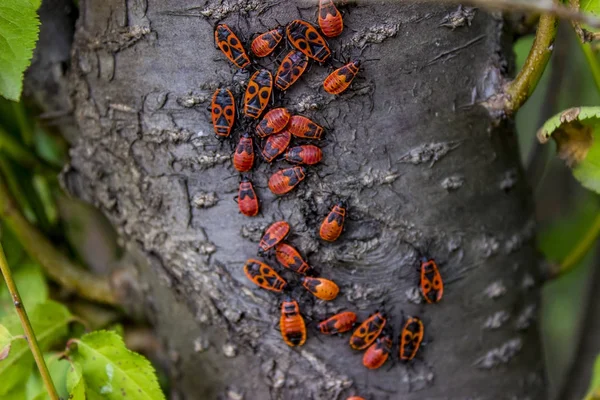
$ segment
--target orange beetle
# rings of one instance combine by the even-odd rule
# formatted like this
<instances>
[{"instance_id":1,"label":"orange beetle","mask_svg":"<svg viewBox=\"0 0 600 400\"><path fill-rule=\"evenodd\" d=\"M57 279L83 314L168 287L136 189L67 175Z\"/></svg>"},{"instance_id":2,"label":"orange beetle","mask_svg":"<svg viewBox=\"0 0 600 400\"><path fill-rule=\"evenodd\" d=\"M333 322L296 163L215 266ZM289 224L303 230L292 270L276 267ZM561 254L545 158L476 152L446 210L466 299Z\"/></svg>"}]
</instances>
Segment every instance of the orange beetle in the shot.
<instances>
[{"instance_id":1,"label":"orange beetle","mask_svg":"<svg viewBox=\"0 0 600 400\"><path fill-rule=\"evenodd\" d=\"M251 49L254 54L258 57L263 57L267 56L272 53L277 46L283 38L284 31L284 27L279 27L261 34L254 39L251 44Z\"/></svg>"},{"instance_id":2,"label":"orange beetle","mask_svg":"<svg viewBox=\"0 0 600 400\"><path fill-rule=\"evenodd\" d=\"M214 34L216 44L231 62L239 68L244 68L250 64L250 60L241 42L237 36L227 24L219 24L216 28Z\"/></svg>"},{"instance_id":3,"label":"orange beetle","mask_svg":"<svg viewBox=\"0 0 600 400\"><path fill-rule=\"evenodd\" d=\"M312 271L312 269L302 258L299 252L293 247L285 243L279 243L276 247L276 258L279 263L283 266L297 273L301 274L305 274Z\"/></svg>"},{"instance_id":4,"label":"orange beetle","mask_svg":"<svg viewBox=\"0 0 600 400\"><path fill-rule=\"evenodd\" d=\"M289 144L291 140L291 134L286 130L283 131L268 137L262 150L261 153L265 161L271 162L279 155L285 151Z\"/></svg>"},{"instance_id":5,"label":"orange beetle","mask_svg":"<svg viewBox=\"0 0 600 400\"><path fill-rule=\"evenodd\" d=\"M442 278L436 263L433 259L428 259L422 256L420 270L420 289L423 297L427 303L438 303L442 298L444 290L444 287Z\"/></svg>"},{"instance_id":6,"label":"orange beetle","mask_svg":"<svg viewBox=\"0 0 600 400\"><path fill-rule=\"evenodd\" d=\"M316 297L326 301L330 301L336 298L339 292L339 288L336 283L330 280L324 278L303 276L301 279L302 286L304 287Z\"/></svg>"},{"instance_id":7,"label":"orange beetle","mask_svg":"<svg viewBox=\"0 0 600 400\"><path fill-rule=\"evenodd\" d=\"M295 50L291 50L282 61L277 71L275 78L275 84L280 91L285 91L295 83L302 75L305 71L308 65L308 58L302 52Z\"/></svg>"},{"instance_id":8,"label":"orange beetle","mask_svg":"<svg viewBox=\"0 0 600 400\"><path fill-rule=\"evenodd\" d=\"M280 329L284 342L292 347L297 346L301 346L305 343L307 335L305 323L300 311L299 306L297 301L292 299L287 295L281 306Z\"/></svg>"},{"instance_id":9,"label":"orange beetle","mask_svg":"<svg viewBox=\"0 0 600 400\"><path fill-rule=\"evenodd\" d=\"M375 341L385 326L387 321L386 313L380 312L376 312L358 326L350 339L350 346L356 350L362 350L366 348Z\"/></svg>"},{"instance_id":10,"label":"orange beetle","mask_svg":"<svg viewBox=\"0 0 600 400\"><path fill-rule=\"evenodd\" d=\"M336 314L325 320L320 322L317 327L322 334L331 335L345 332L350 330L355 324L357 320L357 315L353 312L347 311Z\"/></svg>"},{"instance_id":11,"label":"orange beetle","mask_svg":"<svg viewBox=\"0 0 600 400\"><path fill-rule=\"evenodd\" d=\"M319 163L322 159L322 152L320 148L316 146L312 145L300 145L288 149L284 155L284 159L290 163L299 164L313 165Z\"/></svg>"},{"instance_id":12,"label":"orange beetle","mask_svg":"<svg viewBox=\"0 0 600 400\"><path fill-rule=\"evenodd\" d=\"M259 253L263 253L268 251L280 242L286 237L290 230L290 226L287 222L283 221L277 221L268 227L265 231L259 243Z\"/></svg>"},{"instance_id":13,"label":"orange beetle","mask_svg":"<svg viewBox=\"0 0 600 400\"><path fill-rule=\"evenodd\" d=\"M337 240L342 232L346 215L346 206L344 202L338 202L333 208L328 215L323 221L320 227L319 235L322 239L331 242Z\"/></svg>"},{"instance_id":14,"label":"orange beetle","mask_svg":"<svg viewBox=\"0 0 600 400\"><path fill-rule=\"evenodd\" d=\"M256 128L256 133L261 137L265 137L283 130L290 120L291 116L286 108L281 107L273 109L267 112L261 121Z\"/></svg>"},{"instance_id":15,"label":"orange beetle","mask_svg":"<svg viewBox=\"0 0 600 400\"><path fill-rule=\"evenodd\" d=\"M407 320L400 334L399 356L401 361L410 361L415 357L422 343L424 336L424 326L421 320L416 317L409 317Z\"/></svg>"},{"instance_id":16,"label":"orange beetle","mask_svg":"<svg viewBox=\"0 0 600 400\"><path fill-rule=\"evenodd\" d=\"M273 79L271 74L268 70L262 69L255 72L251 77L245 92L243 104L244 106L244 113L247 117L255 119L259 118L259 117L267 106L272 93Z\"/></svg>"},{"instance_id":17,"label":"orange beetle","mask_svg":"<svg viewBox=\"0 0 600 400\"><path fill-rule=\"evenodd\" d=\"M342 33L343 27L343 20L341 14L338 10L334 4L332 0L319 0L319 10L318 23L324 35L328 37L334 37L338 36Z\"/></svg>"},{"instance_id":18,"label":"orange beetle","mask_svg":"<svg viewBox=\"0 0 600 400\"><path fill-rule=\"evenodd\" d=\"M229 137L235 121L235 102L233 94L230 90L221 88L215 91L212 98L211 109L211 113L213 125L216 134L223 137Z\"/></svg>"},{"instance_id":19,"label":"orange beetle","mask_svg":"<svg viewBox=\"0 0 600 400\"><path fill-rule=\"evenodd\" d=\"M247 216L252 217L257 215L259 211L259 202L251 181L247 177L243 177L241 181L239 186L238 197L238 206L241 213Z\"/></svg>"},{"instance_id":20,"label":"orange beetle","mask_svg":"<svg viewBox=\"0 0 600 400\"><path fill-rule=\"evenodd\" d=\"M272 175L269 179L268 184L269 188L274 194L278 195L282 195L287 193L293 189L298 184L305 179L306 171L304 167L297 167L293 167L280 170Z\"/></svg>"},{"instance_id":21,"label":"orange beetle","mask_svg":"<svg viewBox=\"0 0 600 400\"><path fill-rule=\"evenodd\" d=\"M235 150L233 158L233 164L236 170L243 172L249 171L253 167L254 158L253 139L249 133L245 132L240 138Z\"/></svg>"},{"instance_id":22,"label":"orange beetle","mask_svg":"<svg viewBox=\"0 0 600 400\"><path fill-rule=\"evenodd\" d=\"M323 132L323 128L308 118L301 115L295 115L290 118L289 123L287 127L291 134L297 137L309 139L321 139Z\"/></svg>"},{"instance_id":23,"label":"orange beetle","mask_svg":"<svg viewBox=\"0 0 600 400\"><path fill-rule=\"evenodd\" d=\"M325 40L313 25L303 20L294 20L287 25L286 30L287 37L290 43L308 57L313 59L321 63L325 62L330 57L331 52Z\"/></svg>"},{"instance_id":24,"label":"orange beetle","mask_svg":"<svg viewBox=\"0 0 600 400\"><path fill-rule=\"evenodd\" d=\"M352 396L350 397L349 397L345 400L365 400L365 399L359 396Z\"/></svg>"},{"instance_id":25,"label":"orange beetle","mask_svg":"<svg viewBox=\"0 0 600 400\"><path fill-rule=\"evenodd\" d=\"M376 339L375 343L368 348L363 357L363 365L369 369L378 369L386 362L392 350L393 342L393 332L387 325L383 330L381 335Z\"/></svg>"},{"instance_id":26,"label":"orange beetle","mask_svg":"<svg viewBox=\"0 0 600 400\"><path fill-rule=\"evenodd\" d=\"M266 264L254 259L249 259L244 266L244 271L247 277L254 283L260 287L267 290L280 293L287 288L287 284L285 280L279 276L275 270Z\"/></svg>"},{"instance_id":27,"label":"orange beetle","mask_svg":"<svg viewBox=\"0 0 600 400\"><path fill-rule=\"evenodd\" d=\"M337 95L345 91L353 81L359 71L361 64L359 60L355 60L334 71L324 80L323 85L325 91L331 94Z\"/></svg>"}]
</instances>

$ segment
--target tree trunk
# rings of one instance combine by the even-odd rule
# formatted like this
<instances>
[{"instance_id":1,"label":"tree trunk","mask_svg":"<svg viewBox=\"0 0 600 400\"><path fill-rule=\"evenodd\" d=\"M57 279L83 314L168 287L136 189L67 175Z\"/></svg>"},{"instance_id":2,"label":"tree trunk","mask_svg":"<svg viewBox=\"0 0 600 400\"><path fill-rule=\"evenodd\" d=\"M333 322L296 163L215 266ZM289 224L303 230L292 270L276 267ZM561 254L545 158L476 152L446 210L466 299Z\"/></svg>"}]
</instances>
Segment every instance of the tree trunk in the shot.
<instances>
[{"instance_id":1,"label":"tree trunk","mask_svg":"<svg viewBox=\"0 0 600 400\"><path fill-rule=\"evenodd\" d=\"M255 219L241 215L234 200L240 179L230 163L231 145L215 140L207 107L215 87L229 84L239 97L245 74L237 73L214 46L213 27L218 18L247 36L296 18L315 20L316 5L274 1L85 1L81 1L72 60L72 99L81 134L71 152L72 161L64 176L69 191L99 206L117 228L127 248L138 256L137 274L123 300L148 314L173 355L174 386L188 399L238 398L333 399L358 394L369 399L545 399L545 377L537 330L538 287L531 196L522 173L512 124L495 120L477 103L499 90L507 73L511 45L501 18L478 11L470 25L451 30L440 25L441 19L456 8L400 2L360 2L344 15L346 28L341 38L330 41L338 59L360 56L368 62L348 93L334 99L319 87L328 69L315 65L284 97L283 104L295 112L307 114L330 128L323 143L324 164L309 168L308 177L291 194L276 199L267 188L267 178L281 166L259 163L251 173L263 210ZM307 345L293 349L285 345L277 329L280 298L253 286L241 271L245 260L255 256L262 230L272 221L283 218L293 226L290 239L322 274L340 284L341 296L331 303L315 302L304 292L299 298L303 314L311 317ZM315 338L314 320L340 309L357 310L361 319L383 306L397 337L403 314L422 317L429 342L413 365L390 364L374 372L361 366L362 355L349 349L347 337ZM423 304L418 295L417 249L438 260L447 287L440 304ZM349 216L343 236L333 244L321 242L316 233L321 219L338 198L349 200Z\"/></svg>"}]
</instances>

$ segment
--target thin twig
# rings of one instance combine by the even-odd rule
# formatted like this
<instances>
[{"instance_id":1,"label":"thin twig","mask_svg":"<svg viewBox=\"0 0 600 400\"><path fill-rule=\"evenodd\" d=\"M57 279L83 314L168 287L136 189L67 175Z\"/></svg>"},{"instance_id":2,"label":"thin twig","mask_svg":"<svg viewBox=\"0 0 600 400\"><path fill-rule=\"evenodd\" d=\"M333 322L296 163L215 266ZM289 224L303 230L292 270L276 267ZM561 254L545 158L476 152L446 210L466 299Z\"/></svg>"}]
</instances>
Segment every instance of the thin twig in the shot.
<instances>
[{"instance_id":1,"label":"thin twig","mask_svg":"<svg viewBox=\"0 0 600 400\"><path fill-rule=\"evenodd\" d=\"M600 235L600 212L596 217L588 230L583 237L572 250L558 266L554 271L550 271L551 273L550 279L554 279L570 271L581 262L581 261L588 253Z\"/></svg>"},{"instance_id":2,"label":"thin twig","mask_svg":"<svg viewBox=\"0 0 600 400\"><path fill-rule=\"evenodd\" d=\"M558 19L552 15L541 15L534 42L523 67L515 79L506 86L505 93L507 97L505 100L505 112L510 115L515 113L526 101L534 91L544 71L552 53L554 41L557 31Z\"/></svg>"},{"instance_id":3,"label":"thin twig","mask_svg":"<svg viewBox=\"0 0 600 400\"><path fill-rule=\"evenodd\" d=\"M589 43L584 43L580 42L580 45L588 63L589 68L594 80L597 89L600 94L600 64Z\"/></svg>"},{"instance_id":4,"label":"thin twig","mask_svg":"<svg viewBox=\"0 0 600 400\"><path fill-rule=\"evenodd\" d=\"M600 38L600 33L596 32L592 32L587 30L582 27L580 21L573 20L572 23L573 27L581 42L581 43L585 43L590 42L596 40ZM580 10L580 0L569 0L569 4L572 10L579 12Z\"/></svg>"},{"instance_id":5,"label":"thin twig","mask_svg":"<svg viewBox=\"0 0 600 400\"><path fill-rule=\"evenodd\" d=\"M544 14L573 21L577 21L588 25L595 28L600 28L600 19L588 13L582 13L578 10L563 6L558 3L552 3L545 1L519 0L427 0L423 0L438 3L443 2L457 4L469 4L488 9L507 12L522 11Z\"/></svg>"},{"instance_id":6,"label":"thin twig","mask_svg":"<svg viewBox=\"0 0 600 400\"><path fill-rule=\"evenodd\" d=\"M106 278L99 277L74 264L62 253L53 247L46 237L25 219L16 205L2 175L0 175L0 217L6 222L8 227L13 231L28 254L40 264L49 277L67 289L75 292L81 297L96 302L115 305L117 301Z\"/></svg>"},{"instance_id":7,"label":"thin twig","mask_svg":"<svg viewBox=\"0 0 600 400\"><path fill-rule=\"evenodd\" d=\"M59 400L57 392L55 388L48 369L39 346L34 332L16 285L14 281L3 251L2 245L0 243L0 269L6 283L17 313L19 317L27 340L30 348L49 396L53 400Z\"/></svg>"}]
</instances>

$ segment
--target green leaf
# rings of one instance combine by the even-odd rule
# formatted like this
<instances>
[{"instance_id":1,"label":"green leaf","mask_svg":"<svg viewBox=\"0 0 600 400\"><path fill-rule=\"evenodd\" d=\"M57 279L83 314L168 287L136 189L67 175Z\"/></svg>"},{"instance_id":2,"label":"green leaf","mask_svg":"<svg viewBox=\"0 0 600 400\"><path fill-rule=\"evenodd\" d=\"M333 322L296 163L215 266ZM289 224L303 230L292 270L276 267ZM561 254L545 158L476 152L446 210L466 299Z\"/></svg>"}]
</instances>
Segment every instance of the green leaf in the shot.
<instances>
[{"instance_id":1,"label":"green leaf","mask_svg":"<svg viewBox=\"0 0 600 400\"><path fill-rule=\"evenodd\" d=\"M67 380L66 382L70 400L86 400L85 392L86 390L85 383L83 379L81 364L74 363L70 365L67 375Z\"/></svg>"},{"instance_id":2,"label":"green leaf","mask_svg":"<svg viewBox=\"0 0 600 400\"><path fill-rule=\"evenodd\" d=\"M39 30L39 20L36 11L40 4L40 0L1 0L0 5L0 95L17 102L21 95L24 70L29 66L38 36Z\"/></svg>"},{"instance_id":3,"label":"green leaf","mask_svg":"<svg viewBox=\"0 0 600 400\"><path fill-rule=\"evenodd\" d=\"M585 400L592 400L596 398L600 397L600 354L596 359L594 366L593 371L590 387L588 393L585 398Z\"/></svg>"},{"instance_id":4,"label":"green leaf","mask_svg":"<svg viewBox=\"0 0 600 400\"><path fill-rule=\"evenodd\" d=\"M600 14L600 1L598 0L581 0L580 3L580 10L586 12L588 12L594 14Z\"/></svg>"},{"instance_id":5,"label":"green leaf","mask_svg":"<svg viewBox=\"0 0 600 400\"><path fill-rule=\"evenodd\" d=\"M61 358L61 353L46 353L44 356L45 361L58 394L60 398L67 399L69 395L66 385L67 374L71 364L66 360ZM32 373L29 378L26 385L26 398L29 400L50 400L50 399L42 380L37 367L34 367Z\"/></svg>"},{"instance_id":6,"label":"green leaf","mask_svg":"<svg viewBox=\"0 0 600 400\"><path fill-rule=\"evenodd\" d=\"M15 387L11 390L2 396L2 400L21 400L26 399L26 390L25 383L21 383L21 384Z\"/></svg>"},{"instance_id":7,"label":"green leaf","mask_svg":"<svg viewBox=\"0 0 600 400\"><path fill-rule=\"evenodd\" d=\"M571 168L576 179L585 187L600 194L600 146L598 142L600 138L600 107L574 107L566 110L550 118L537 133L538 140L542 143L546 143L551 137L557 143L557 155Z\"/></svg>"},{"instance_id":8,"label":"green leaf","mask_svg":"<svg viewBox=\"0 0 600 400\"><path fill-rule=\"evenodd\" d=\"M142 356L127 349L121 337L113 331L98 331L87 334L80 339L72 341L78 345L70 351L70 358L81 367L88 397L110 399L121 399L125 398L140 399L165 399L159 387L154 369L148 360Z\"/></svg>"},{"instance_id":9,"label":"green leaf","mask_svg":"<svg viewBox=\"0 0 600 400\"><path fill-rule=\"evenodd\" d=\"M31 262L26 262L13 270L13 278L19 290L23 303L27 310L31 310L39 304L45 302L48 298L48 286L45 277L41 268L38 264ZM12 299L6 285L2 284L0 287L0 319L7 315L16 315Z\"/></svg>"},{"instance_id":10,"label":"green leaf","mask_svg":"<svg viewBox=\"0 0 600 400\"><path fill-rule=\"evenodd\" d=\"M65 338L68 332L68 326L73 318L69 311L61 304L52 301L48 301L34 307L28 314L40 347L43 352L56 343ZM4 394L20 383L29 375L33 361L33 357L25 340L12 340L9 356L0 362L0 382L6 382L10 384L0 384L0 395ZM0 322L13 335L21 334L23 331L18 318L15 314L4 318Z\"/></svg>"},{"instance_id":11,"label":"green leaf","mask_svg":"<svg viewBox=\"0 0 600 400\"><path fill-rule=\"evenodd\" d=\"M17 386L25 382L29 374L30 374L33 363L33 358L29 350L27 340L21 339L12 341L10 347L10 352L6 358L0 361L0 382L3 382L0 386L0 398Z\"/></svg>"}]
</instances>

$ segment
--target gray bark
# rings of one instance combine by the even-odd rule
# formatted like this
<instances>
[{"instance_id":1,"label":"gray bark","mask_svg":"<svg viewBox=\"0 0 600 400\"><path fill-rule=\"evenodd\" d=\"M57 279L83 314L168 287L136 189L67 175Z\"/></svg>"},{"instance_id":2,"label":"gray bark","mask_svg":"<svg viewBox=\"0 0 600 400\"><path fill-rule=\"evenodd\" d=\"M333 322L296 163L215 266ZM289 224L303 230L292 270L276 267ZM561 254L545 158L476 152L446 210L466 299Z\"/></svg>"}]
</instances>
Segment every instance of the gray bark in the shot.
<instances>
[{"instance_id":1,"label":"gray bark","mask_svg":"<svg viewBox=\"0 0 600 400\"><path fill-rule=\"evenodd\" d=\"M213 25L218 17L248 35L300 16L313 21L315 7L301 11L288 2L233 1L196 3L185 1L80 1L80 14L72 56L72 100L80 132L64 179L69 191L101 208L117 228L127 248L137 257L137 268L125 271L134 278L116 282L128 307L145 312L173 354L173 384L188 399L236 398L333 399L357 393L368 399L545 399L544 375L536 322L539 278L532 237L534 228L530 195L520 166L513 125L493 119L475 103L498 91L507 73L510 45L500 18L478 11L471 25L451 30L438 24L453 8L397 2L360 4L345 15L346 30L333 46L339 55L358 56L372 60L347 94L335 99L318 88L327 68L314 65L304 79L285 95L286 106L331 126L324 144L325 164L311 168L307 179L288 196L277 200L266 187L267 177L279 167L260 164L252 171L263 213L253 220L239 214L233 200L239 179L230 162L231 148L214 140L207 108L212 92L220 83L233 84L240 94L239 82L232 79L234 71L213 45ZM293 225L290 240L323 274L339 283L343 293L334 302L323 304L301 295L302 313L313 318L342 309L357 310L362 319L384 303L397 334L402 314L422 316L430 343L422 352L422 360L409 367L399 364L368 372L343 338L320 338L311 331L306 345L298 350L287 347L274 327L278 318L279 298L253 287L242 274L243 261L255 255L262 228L282 217ZM428 254L440 261L447 288L441 304L425 305L418 301L415 247L425 250L429 242ZM317 240L317 226L336 197L349 199L349 217L343 237L332 245Z\"/></svg>"}]
</instances>

